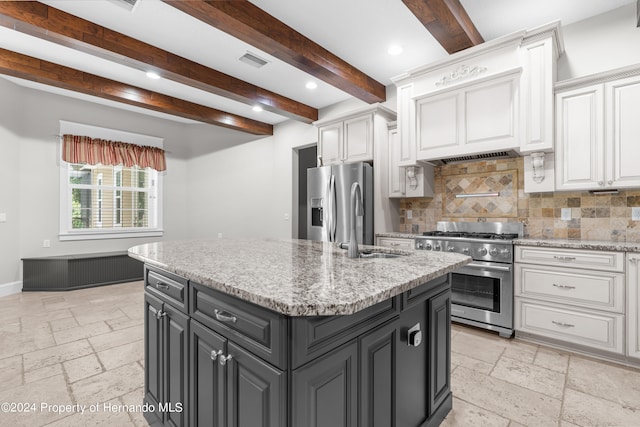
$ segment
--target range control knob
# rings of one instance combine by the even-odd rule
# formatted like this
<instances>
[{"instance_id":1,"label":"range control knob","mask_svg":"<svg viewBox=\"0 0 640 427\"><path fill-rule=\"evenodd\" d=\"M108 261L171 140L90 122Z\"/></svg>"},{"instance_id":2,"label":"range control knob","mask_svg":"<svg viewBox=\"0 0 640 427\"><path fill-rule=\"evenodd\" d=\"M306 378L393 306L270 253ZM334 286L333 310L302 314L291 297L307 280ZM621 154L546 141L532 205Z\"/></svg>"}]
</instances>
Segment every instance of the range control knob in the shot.
<instances>
[{"instance_id":1,"label":"range control knob","mask_svg":"<svg viewBox=\"0 0 640 427\"><path fill-rule=\"evenodd\" d=\"M468 247L467 249L466 247L462 249L462 253L466 255L468 255L470 251Z\"/></svg>"},{"instance_id":2,"label":"range control knob","mask_svg":"<svg viewBox=\"0 0 640 427\"><path fill-rule=\"evenodd\" d=\"M492 248L489 252L490 255L494 257L498 255L498 250L496 248Z\"/></svg>"},{"instance_id":3,"label":"range control knob","mask_svg":"<svg viewBox=\"0 0 640 427\"><path fill-rule=\"evenodd\" d=\"M481 247L483 248L479 248L477 252L481 255L484 256L486 256L488 251L487 250L485 247Z\"/></svg>"},{"instance_id":4,"label":"range control knob","mask_svg":"<svg viewBox=\"0 0 640 427\"><path fill-rule=\"evenodd\" d=\"M453 252L455 251L455 247L451 246L450 246L447 248L448 252Z\"/></svg>"},{"instance_id":5,"label":"range control knob","mask_svg":"<svg viewBox=\"0 0 640 427\"><path fill-rule=\"evenodd\" d=\"M423 249L423 243L421 242L416 242L416 249Z\"/></svg>"},{"instance_id":6,"label":"range control knob","mask_svg":"<svg viewBox=\"0 0 640 427\"><path fill-rule=\"evenodd\" d=\"M433 249L433 250L438 251L442 250L441 249L441 246L439 245L435 245Z\"/></svg>"},{"instance_id":7,"label":"range control knob","mask_svg":"<svg viewBox=\"0 0 640 427\"><path fill-rule=\"evenodd\" d=\"M511 251L508 249L504 249L500 251L501 256L505 257L505 258L510 256L511 255Z\"/></svg>"},{"instance_id":8,"label":"range control knob","mask_svg":"<svg viewBox=\"0 0 640 427\"><path fill-rule=\"evenodd\" d=\"M432 250L432 245L430 243L426 243L424 247L427 250Z\"/></svg>"}]
</instances>

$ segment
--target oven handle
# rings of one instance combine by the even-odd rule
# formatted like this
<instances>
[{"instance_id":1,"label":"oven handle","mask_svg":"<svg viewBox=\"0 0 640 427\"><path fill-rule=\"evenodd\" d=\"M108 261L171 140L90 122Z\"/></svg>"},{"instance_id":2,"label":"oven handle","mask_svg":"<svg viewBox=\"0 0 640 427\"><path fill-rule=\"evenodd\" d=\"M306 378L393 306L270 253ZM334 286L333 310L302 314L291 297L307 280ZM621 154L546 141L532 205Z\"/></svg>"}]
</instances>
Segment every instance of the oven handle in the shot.
<instances>
[{"instance_id":1,"label":"oven handle","mask_svg":"<svg viewBox=\"0 0 640 427\"><path fill-rule=\"evenodd\" d=\"M473 262L463 266L466 267L481 268L486 270L503 271L507 272L511 271L511 266L487 265L480 264L474 263Z\"/></svg>"}]
</instances>

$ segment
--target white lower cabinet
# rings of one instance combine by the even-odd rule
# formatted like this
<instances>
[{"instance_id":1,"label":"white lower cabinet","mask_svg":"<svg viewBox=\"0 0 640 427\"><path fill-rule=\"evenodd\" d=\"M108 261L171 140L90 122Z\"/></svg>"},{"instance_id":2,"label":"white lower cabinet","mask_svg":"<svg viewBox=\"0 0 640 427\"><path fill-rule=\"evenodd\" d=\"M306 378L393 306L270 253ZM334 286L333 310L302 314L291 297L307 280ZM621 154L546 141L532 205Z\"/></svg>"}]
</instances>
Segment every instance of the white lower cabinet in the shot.
<instances>
[{"instance_id":1,"label":"white lower cabinet","mask_svg":"<svg viewBox=\"0 0 640 427\"><path fill-rule=\"evenodd\" d=\"M414 249L414 239L407 238L385 237L377 237L376 244L378 246L383 246L392 247L398 249Z\"/></svg>"},{"instance_id":2,"label":"white lower cabinet","mask_svg":"<svg viewBox=\"0 0 640 427\"><path fill-rule=\"evenodd\" d=\"M625 355L625 310L628 312L625 294L624 253L619 252L516 246L515 283L515 333L521 332L554 341L596 350Z\"/></svg>"},{"instance_id":3,"label":"white lower cabinet","mask_svg":"<svg viewBox=\"0 0 640 427\"><path fill-rule=\"evenodd\" d=\"M640 359L640 268L640 254L636 253L627 253L627 344L627 356L633 358Z\"/></svg>"}]
</instances>

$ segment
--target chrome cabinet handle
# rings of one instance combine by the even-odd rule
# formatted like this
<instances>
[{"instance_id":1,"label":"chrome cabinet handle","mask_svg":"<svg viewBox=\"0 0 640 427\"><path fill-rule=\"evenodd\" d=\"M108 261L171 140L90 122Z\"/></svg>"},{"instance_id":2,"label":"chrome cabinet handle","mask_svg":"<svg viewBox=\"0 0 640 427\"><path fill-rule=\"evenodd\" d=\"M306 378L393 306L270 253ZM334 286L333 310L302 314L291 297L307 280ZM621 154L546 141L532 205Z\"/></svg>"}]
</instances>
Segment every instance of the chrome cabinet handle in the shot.
<instances>
[{"instance_id":1,"label":"chrome cabinet handle","mask_svg":"<svg viewBox=\"0 0 640 427\"><path fill-rule=\"evenodd\" d=\"M572 261L576 259L576 257L562 256L554 256L554 259L556 259L563 262L567 262Z\"/></svg>"},{"instance_id":2,"label":"chrome cabinet handle","mask_svg":"<svg viewBox=\"0 0 640 427\"><path fill-rule=\"evenodd\" d=\"M629 258L629 261L633 263L637 263L638 262L638 258Z\"/></svg>"},{"instance_id":3,"label":"chrome cabinet handle","mask_svg":"<svg viewBox=\"0 0 640 427\"><path fill-rule=\"evenodd\" d=\"M232 323L236 323L238 321L237 320L236 316L226 312L218 310L219 309L214 309L214 313L216 317L216 319L222 322Z\"/></svg>"},{"instance_id":4,"label":"chrome cabinet handle","mask_svg":"<svg viewBox=\"0 0 640 427\"><path fill-rule=\"evenodd\" d=\"M552 320L551 322L556 325L563 327L575 327L575 325L566 323L564 322L560 322Z\"/></svg>"},{"instance_id":5,"label":"chrome cabinet handle","mask_svg":"<svg viewBox=\"0 0 640 427\"><path fill-rule=\"evenodd\" d=\"M166 316L166 312L161 311L163 310L158 310L155 315L156 319L159 320L163 317Z\"/></svg>"},{"instance_id":6,"label":"chrome cabinet handle","mask_svg":"<svg viewBox=\"0 0 640 427\"><path fill-rule=\"evenodd\" d=\"M158 281L155 285L157 289L162 289L167 290L169 289L169 285Z\"/></svg>"},{"instance_id":7,"label":"chrome cabinet handle","mask_svg":"<svg viewBox=\"0 0 640 427\"><path fill-rule=\"evenodd\" d=\"M210 356L212 361L214 361L219 357L217 356L221 356L223 352L221 351L223 350L218 350L216 353L216 350L212 350Z\"/></svg>"},{"instance_id":8,"label":"chrome cabinet handle","mask_svg":"<svg viewBox=\"0 0 640 427\"><path fill-rule=\"evenodd\" d=\"M229 360L230 361L233 357L230 355L224 356L220 355L219 358L219 362L221 366L225 366Z\"/></svg>"},{"instance_id":9,"label":"chrome cabinet handle","mask_svg":"<svg viewBox=\"0 0 640 427\"><path fill-rule=\"evenodd\" d=\"M576 289L576 287L575 286L563 285L558 285L554 283L553 286L562 289Z\"/></svg>"}]
</instances>

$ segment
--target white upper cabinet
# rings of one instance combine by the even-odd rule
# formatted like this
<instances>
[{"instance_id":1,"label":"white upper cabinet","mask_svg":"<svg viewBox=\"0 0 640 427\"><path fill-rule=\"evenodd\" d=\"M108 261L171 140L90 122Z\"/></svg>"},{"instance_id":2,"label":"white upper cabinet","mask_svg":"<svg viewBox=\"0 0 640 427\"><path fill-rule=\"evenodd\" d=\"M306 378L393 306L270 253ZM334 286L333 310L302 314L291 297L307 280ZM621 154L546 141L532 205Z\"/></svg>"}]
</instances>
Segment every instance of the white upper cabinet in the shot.
<instances>
[{"instance_id":1,"label":"white upper cabinet","mask_svg":"<svg viewBox=\"0 0 640 427\"><path fill-rule=\"evenodd\" d=\"M417 135L417 159L425 161L473 153L513 149L519 147L518 134L518 94L520 69L489 78L476 80L471 84L443 92L416 97Z\"/></svg>"},{"instance_id":2,"label":"white upper cabinet","mask_svg":"<svg viewBox=\"0 0 640 427\"><path fill-rule=\"evenodd\" d=\"M556 190L577 190L592 189L600 187L604 179L603 169L604 165L603 104L603 85L597 85L568 91L557 95L556 112L557 116L556 159Z\"/></svg>"},{"instance_id":3,"label":"white upper cabinet","mask_svg":"<svg viewBox=\"0 0 640 427\"><path fill-rule=\"evenodd\" d=\"M401 143L401 166L413 166L425 162L490 153L517 152L523 154L554 151L554 85L556 77L556 60L564 49L557 22L529 31L522 31L461 51L441 61L409 71L392 79L397 86L398 126Z\"/></svg>"},{"instance_id":4,"label":"white upper cabinet","mask_svg":"<svg viewBox=\"0 0 640 427\"><path fill-rule=\"evenodd\" d=\"M405 172L404 168L399 166L400 156L401 151L400 140L398 136L398 130L395 124L389 127L389 134L388 138L389 150L389 197L405 197Z\"/></svg>"},{"instance_id":5,"label":"white upper cabinet","mask_svg":"<svg viewBox=\"0 0 640 427\"><path fill-rule=\"evenodd\" d=\"M572 82L563 83L556 95L557 132L556 165L556 190L599 190L640 187L640 145L637 140L640 133L640 76L636 75L584 86L572 88ZM606 80L606 75L599 75L591 80L581 79L577 81ZM619 75L613 72L611 76Z\"/></svg>"},{"instance_id":6,"label":"white upper cabinet","mask_svg":"<svg viewBox=\"0 0 640 427\"><path fill-rule=\"evenodd\" d=\"M372 161L374 156L373 151L373 113L368 113L358 117L354 117L337 122L318 126L319 138L318 142L320 155L324 164L330 164L343 163L362 161Z\"/></svg>"}]
</instances>

